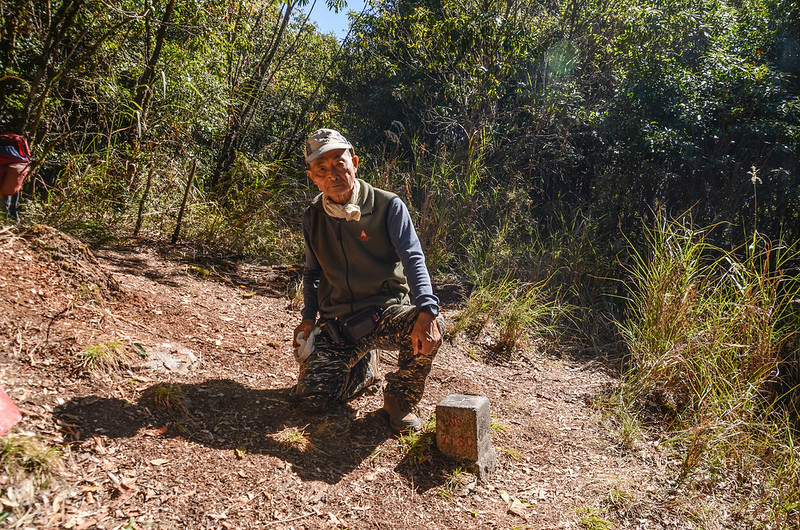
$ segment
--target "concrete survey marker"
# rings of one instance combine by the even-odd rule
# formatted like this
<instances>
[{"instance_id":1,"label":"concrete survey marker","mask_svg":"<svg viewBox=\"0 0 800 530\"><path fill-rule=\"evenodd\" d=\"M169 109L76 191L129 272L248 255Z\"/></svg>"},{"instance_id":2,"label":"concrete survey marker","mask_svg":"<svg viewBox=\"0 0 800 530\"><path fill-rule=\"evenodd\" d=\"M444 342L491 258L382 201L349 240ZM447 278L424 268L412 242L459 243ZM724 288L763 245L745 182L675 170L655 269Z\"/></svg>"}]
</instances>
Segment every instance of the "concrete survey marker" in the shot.
<instances>
[{"instance_id":1,"label":"concrete survey marker","mask_svg":"<svg viewBox=\"0 0 800 530\"><path fill-rule=\"evenodd\" d=\"M497 461L496 453L491 443L489 400L482 396L451 394L436 405L436 439L439 450L448 457L465 462L469 470L477 474L481 480L485 480L494 469Z\"/></svg>"}]
</instances>

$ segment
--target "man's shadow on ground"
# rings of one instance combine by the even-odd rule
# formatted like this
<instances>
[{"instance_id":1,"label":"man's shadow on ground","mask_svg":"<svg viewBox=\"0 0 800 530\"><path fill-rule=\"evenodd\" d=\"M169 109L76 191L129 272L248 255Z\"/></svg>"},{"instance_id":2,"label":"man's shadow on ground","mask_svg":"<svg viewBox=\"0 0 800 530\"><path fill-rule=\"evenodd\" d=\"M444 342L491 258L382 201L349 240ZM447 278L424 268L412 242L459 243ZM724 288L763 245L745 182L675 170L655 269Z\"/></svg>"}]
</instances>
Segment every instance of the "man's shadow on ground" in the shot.
<instances>
[{"instance_id":1,"label":"man's shadow on ground","mask_svg":"<svg viewBox=\"0 0 800 530\"><path fill-rule=\"evenodd\" d=\"M136 404L118 399L91 396L73 399L55 409L54 413L62 427L65 439L73 441L83 440L99 434L113 438L134 437L142 427L162 437L181 437L211 447L249 453L272 455L290 463L297 474L304 480L317 480L335 484L373 454L382 443L395 435L388 427L385 413L379 409L357 418L354 409L344 405L324 414L309 414L293 406L293 388L254 390L226 378L194 384L157 384L146 389ZM431 434L397 464L396 470L418 489L424 490L443 485L454 467L434 447Z\"/></svg>"}]
</instances>

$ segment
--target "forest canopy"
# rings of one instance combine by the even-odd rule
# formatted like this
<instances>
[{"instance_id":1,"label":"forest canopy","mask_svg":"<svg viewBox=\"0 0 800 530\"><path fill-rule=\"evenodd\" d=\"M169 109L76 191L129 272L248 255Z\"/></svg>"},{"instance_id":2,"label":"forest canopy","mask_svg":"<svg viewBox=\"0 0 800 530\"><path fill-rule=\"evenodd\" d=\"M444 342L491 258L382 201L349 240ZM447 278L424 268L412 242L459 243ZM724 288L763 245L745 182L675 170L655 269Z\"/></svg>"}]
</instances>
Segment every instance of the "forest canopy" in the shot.
<instances>
[{"instance_id":1,"label":"forest canopy","mask_svg":"<svg viewBox=\"0 0 800 530\"><path fill-rule=\"evenodd\" d=\"M322 126L340 128L356 146L363 161L361 176L404 195L415 214L433 268L466 276L490 240L502 239L508 253L506 266L518 269L533 243L580 230L590 234L593 250L611 259L628 240L637 241L660 210L673 217L689 212L698 225L725 223L718 236L727 244L742 241L752 231L796 241L800 231L797 151L800 122L799 4L790 0L700 1L674 0L644 1L398 0L369 3L361 13L351 12L351 30L343 41L320 33L306 15L316 7L307 1L177 0L3 0L0 42L0 127L30 137L35 155L34 177L26 186L28 216L100 239L135 233L160 238L172 232L193 163L197 168L190 188L183 238L267 261L300 261L297 222L310 191L299 152L307 132ZM343 1L329 2L332 8L347 9Z\"/></svg>"}]
</instances>

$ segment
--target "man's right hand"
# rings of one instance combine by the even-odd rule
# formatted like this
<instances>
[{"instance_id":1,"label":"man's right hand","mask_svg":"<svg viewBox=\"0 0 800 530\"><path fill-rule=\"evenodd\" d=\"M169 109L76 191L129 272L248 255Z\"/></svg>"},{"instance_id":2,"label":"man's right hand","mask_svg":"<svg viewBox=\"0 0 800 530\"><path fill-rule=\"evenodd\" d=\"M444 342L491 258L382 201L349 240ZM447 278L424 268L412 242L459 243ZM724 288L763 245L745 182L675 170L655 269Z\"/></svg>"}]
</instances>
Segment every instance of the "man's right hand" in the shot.
<instances>
[{"instance_id":1,"label":"man's right hand","mask_svg":"<svg viewBox=\"0 0 800 530\"><path fill-rule=\"evenodd\" d=\"M310 319L303 319L299 325L295 328L293 336L293 348L297 348L301 345L297 342L298 333L303 332L306 339L308 338L315 327L315 321Z\"/></svg>"}]
</instances>

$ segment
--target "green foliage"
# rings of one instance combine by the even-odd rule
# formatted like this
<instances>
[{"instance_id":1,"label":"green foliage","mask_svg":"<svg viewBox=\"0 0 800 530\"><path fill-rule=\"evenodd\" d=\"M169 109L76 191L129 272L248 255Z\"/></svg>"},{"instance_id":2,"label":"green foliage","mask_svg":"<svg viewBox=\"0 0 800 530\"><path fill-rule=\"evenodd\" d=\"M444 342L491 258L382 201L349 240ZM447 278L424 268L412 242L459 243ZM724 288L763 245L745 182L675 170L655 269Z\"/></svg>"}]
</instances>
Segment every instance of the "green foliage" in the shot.
<instances>
[{"instance_id":1,"label":"green foliage","mask_svg":"<svg viewBox=\"0 0 800 530\"><path fill-rule=\"evenodd\" d=\"M239 159L234 174L240 184L227 190L223 205L203 196L201 190L196 190L196 202L188 213L185 224L184 237L205 244L212 248L224 249L237 254L274 263L296 262L302 257L302 238L291 221L299 222L301 205L290 201L287 205L284 200L298 192L277 177L280 165L260 164Z\"/></svg>"},{"instance_id":2,"label":"green foliage","mask_svg":"<svg viewBox=\"0 0 800 530\"><path fill-rule=\"evenodd\" d=\"M785 50L794 26L772 2L755 1L742 4L676 1L657 3L639 2L538 5L511 0L484 3L443 1L419 3L398 1L362 20L351 53L358 59L346 86L334 85L354 111L350 121L362 140L399 172L423 221L434 224L428 238L438 243L459 234L497 228L510 221L516 226L523 219L540 234L568 211L577 210L597 222L602 243L614 243L620 226L639 243L640 218L652 219L651 209L661 204L677 212L696 204L695 217L708 222L723 218L737 224L753 218L757 207L762 231L776 237L782 228L789 239L797 236L797 175L798 93L791 90L792 72L796 73L796 53L781 61L771 59L775 49ZM758 193L765 196L757 205L744 176L755 165L766 178ZM520 217L490 217L496 206L519 208ZM433 255L434 264L448 266L447 256ZM515 200L497 201L507 194Z\"/></svg>"},{"instance_id":3,"label":"green foliage","mask_svg":"<svg viewBox=\"0 0 800 530\"><path fill-rule=\"evenodd\" d=\"M51 16L19 0L4 3L5 26L0 38L0 124L32 135L37 162L29 190L35 200L26 208L33 217L103 242L121 237L135 224L137 206L143 203L144 233L149 238L172 234L188 159L198 159L199 171L190 198L184 238L277 262L299 256L297 238L285 237L297 225L305 180L297 151L307 130L321 125L342 127L362 153L366 177L409 198L433 271L452 272L475 284L474 255L489 238L500 236L498 264L535 282L557 270L531 278L518 266L529 243L550 238L575 211L590 220L602 262L612 262L619 247L619 226L637 243L641 242L639 218L649 219L656 205L679 211L697 203L694 214L702 223L722 218L738 225L759 216L761 232L796 238L798 117L796 4L781 0L752 0L737 4L689 1L531 4L518 0L414 2L399 0L377 6L359 20L344 48L291 15L302 2L208 2L119 0L112 5L66 0L49 2ZM746 176L753 166L759 169L758 202ZM144 196L144 174L157 165L152 189Z\"/></svg>"},{"instance_id":4,"label":"green foliage","mask_svg":"<svg viewBox=\"0 0 800 530\"><path fill-rule=\"evenodd\" d=\"M785 195L795 184L790 174L796 155L797 120L785 112L796 105L796 95L786 91L783 75L764 60L772 38L766 4L755 2L737 7L715 3L701 4L680 1L669 3L666 9L652 9L644 3L629 7L624 31L612 44L621 53L612 70L618 96L604 104L602 123L595 124L609 145L626 146L609 152L600 170L596 197L601 211L617 211L627 233L638 231L637 218L652 218L647 209L661 204L673 211L683 211L696 204L693 215L703 223L723 218L739 225L754 216L756 204L746 181L746 172L755 164L771 177L760 193L770 195L758 216L767 221L762 228L775 237L788 222L795 199Z\"/></svg>"},{"instance_id":5,"label":"green foliage","mask_svg":"<svg viewBox=\"0 0 800 530\"><path fill-rule=\"evenodd\" d=\"M174 232L188 172L177 160L155 161L142 158L143 168L136 171L131 182L120 180L116 175L125 170L123 160L115 161L113 153L101 160L97 155L73 156L66 160L66 167L45 198L27 206L28 217L63 229L95 242L127 238L136 223L140 202L144 201L141 235L154 238ZM298 260L301 255L301 239L291 222L297 219L302 205L285 199L299 192L276 177L282 166L278 164L261 164L240 159L234 172L240 184L226 191L224 207L213 199L196 180L190 191L188 207L183 219L181 234L183 238L205 246L274 263L284 263ZM151 171L153 176L151 185L147 187L143 174Z\"/></svg>"},{"instance_id":6,"label":"green foliage","mask_svg":"<svg viewBox=\"0 0 800 530\"><path fill-rule=\"evenodd\" d=\"M296 169L275 164L289 153L294 160L308 124L315 120L331 120L332 112L314 114L327 97L320 82L337 71L335 39L318 35L312 26L292 19L300 1L251 3L235 0L221 2L170 0L155 3L136 0L120 0L109 5L73 0L58 0L48 3L48 9L31 11L30 2L5 2L0 61L0 122L4 129L28 134L36 158L26 216L101 242L125 237L140 224L138 210L142 206L142 235L159 238L172 233L185 184L186 159L198 159L199 170L190 198L184 238L272 261L298 259L298 237L288 237L287 221L298 218ZM216 186L223 157L225 186ZM144 177L153 167L152 182Z\"/></svg>"},{"instance_id":7,"label":"green foliage","mask_svg":"<svg viewBox=\"0 0 800 530\"><path fill-rule=\"evenodd\" d=\"M60 159L63 168L53 187L47 189L47 195L30 206L30 216L45 224L59 227L69 232L96 240L103 241L122 235L115 227L124 226L131 216L128 191L125 181L118 178L116 172L123 169L122 161L115 158L112 152L96 153L98 154L65 156Z\"/></svg>"},{"instance_id":8,"label":"green foliage","mask_svg":"<svg viewBox=\"0 0 800 530\"><path fill-rule=\"evenodd\" d=\"M445 141L448 145L455 139L468 142L482 129L495 126L492 119L508 108L508 104L516 99L520 70L531 63L542 34L551 31L552 26L542 16L542 7L506 0L493 0L487 3L444 1L420 3L398 1L389 8L363 18L356 30L361 35L351 51L363 60L364 84L377 82L377 93L370 102L380 108L388 98L401 105L407 116L430 127L426 133L440 140L452 135ZM379 76L384 76L390 86L379 80ZM390 128L387 120L383 129ZM385 116L385 109L378 116Z\"/></svg>"}]
</instances>

